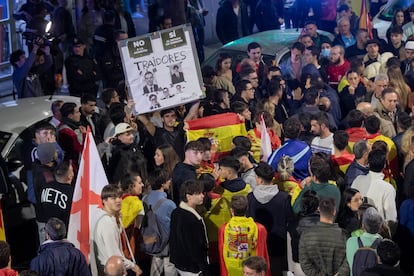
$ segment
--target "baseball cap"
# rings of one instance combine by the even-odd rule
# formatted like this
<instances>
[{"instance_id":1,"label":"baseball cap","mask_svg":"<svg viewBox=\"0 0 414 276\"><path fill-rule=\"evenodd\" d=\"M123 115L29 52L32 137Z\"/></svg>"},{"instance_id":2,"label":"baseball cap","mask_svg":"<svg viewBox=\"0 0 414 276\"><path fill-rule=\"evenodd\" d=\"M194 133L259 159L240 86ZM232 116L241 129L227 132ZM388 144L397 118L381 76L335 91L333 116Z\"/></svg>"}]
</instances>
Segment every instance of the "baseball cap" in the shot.
<instances>
[{"instance_id":1,"label":"baseball cap","mask_svg":"<svg viewBox=\"0 0 414 276\"><path fill-rule=\"evenodd\" d=\"M412 50L414 50L414 41L407 41L405 44L405 49Z\"/></svg>"},{"instance_id":2,"label":"baseball cap","mask_svg":"<svg viewBox=\"0 0 414 276\"><path fill-rule=\"evenodd\" d=\"M115 136L125 133L125 132L134 131L134 130L129 124L125 123L121 123L117 124L115 128L115 132L114 136Z\"/></svg>"}]
</instances>

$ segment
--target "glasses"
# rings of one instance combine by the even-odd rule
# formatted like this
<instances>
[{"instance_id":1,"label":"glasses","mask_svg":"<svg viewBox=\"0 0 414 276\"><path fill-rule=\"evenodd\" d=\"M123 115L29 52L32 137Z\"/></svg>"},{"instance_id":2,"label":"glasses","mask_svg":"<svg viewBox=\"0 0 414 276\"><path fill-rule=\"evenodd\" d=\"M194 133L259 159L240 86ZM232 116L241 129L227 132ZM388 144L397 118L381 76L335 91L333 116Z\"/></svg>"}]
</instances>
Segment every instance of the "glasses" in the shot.
<instances>
[{"instance_id":1,"label":"glasses","mask_svg":"<svg viewBox=\"0 0 414 276\"><path fill-rule=\"evenodd\" d=\"M253 88L248 88L245 90L250 91L255 91L255 88L251 87Z\"/></svg>"}]
</instances>

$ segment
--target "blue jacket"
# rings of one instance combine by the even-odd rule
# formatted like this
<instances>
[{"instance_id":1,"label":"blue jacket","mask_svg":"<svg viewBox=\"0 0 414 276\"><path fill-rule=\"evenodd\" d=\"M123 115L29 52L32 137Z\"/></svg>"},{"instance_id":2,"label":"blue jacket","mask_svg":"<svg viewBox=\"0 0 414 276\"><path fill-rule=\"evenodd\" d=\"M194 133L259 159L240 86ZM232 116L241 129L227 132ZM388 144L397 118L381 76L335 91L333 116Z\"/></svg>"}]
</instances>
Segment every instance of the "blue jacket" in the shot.
<instances>
[{"instance_id":1,"label":"blue jacket","mask_svg":"<svg viewBox=\"0 0 414 276\"><path fill-rule=\"evenodd\" d=\"M170 231L170 224L172 211L176 208L176 204L171 200L167 199L166 201L164 201L156 211L157 219L159 221L163 231L169 235ZM167 194L158 190L152 190L148 195L143 198L143 201L152 206L153 207L157 204L158 200L162 199L163 198L167 198Z\"/></svg>"},{"instance_id":2,"label":"blue jacket","mask_svg":"<svg viewBox=\"0 0 414 276\"><path fill-rule=\"evenodd\" d=\"M290 139L285 142L282 146L272 153L268 160L268 164L272 166L274 170L277 170L277 165L279 160L282 156L286 155L292 158L294 163L294 167L293 178L301 180L309 176L308 167L308 163L310 158L312 154L310 147L304 142L294 139Z\"/></svg>"},{"instance_id":3,"label":"blue jacket","mask_svg":"<svg viewBox=\"0 0 414 276\"><path fill-rule=\"evenodd\" d=\"M361 165L354 160L349 166L345 174L344 180L347 187L351 187L352 183L355 179L356 177L360 175L364 175L368 174L369 170L369 168Z\"/></svg>"},{"instance_id":4,"label":"blue jacket","mask_svg":"<svg viewBox=\"0 0 414 276\"><path fill-rule=\"evenodd\" d=\"M91 275L84 256L80 250L76 249L72 243L64 240L54 241L48 240L40 246L39 255L32 260L30 265L30 269L36 271L39 275L46 276L62 276L79 275L86 276Z\"/></svg>"}]
</instances>

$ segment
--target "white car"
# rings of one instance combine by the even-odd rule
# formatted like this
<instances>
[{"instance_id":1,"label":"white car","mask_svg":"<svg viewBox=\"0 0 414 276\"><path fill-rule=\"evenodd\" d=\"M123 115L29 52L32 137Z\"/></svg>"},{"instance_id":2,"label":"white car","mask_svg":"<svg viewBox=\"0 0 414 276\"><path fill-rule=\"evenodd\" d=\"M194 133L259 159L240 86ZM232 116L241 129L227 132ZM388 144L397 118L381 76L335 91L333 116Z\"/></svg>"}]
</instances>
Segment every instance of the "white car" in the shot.
<instances>
[{"instance_id":1,"label":"white car","mask_svg":"<svg viewBox=\"0 0 414 276\"><path fill-rule=\"evenodd\" d=\"M399 8L405 9L406 11L413 2L412 0L388 0L387 4L386 4L382 7L381 8L378 14L374 17L372 22L373 24L373 28L377 29L379 37L384 39L387 40L386 35L387 30L391 24L395 11ZM406 16L409 21L409 16L408 14L408 18L406 14Z\"/></svg>"},{"instance_id":2,"label":"white car","mask_svg":"<svg viewBox=\"0 0 414 276\"><path fill-rule=\"evenodd\" d=\"M50 120L52 116L51 107L52 102L56 100L62 100L66 102L72 102L80 104L80 99L76 97L57 95L52 97L48 96L21 99L0 103L0 151L3 158L7 161L23 161L24 151L24 147L29 143L33 136L34 130L34 126L39 122L44 121L46 122Z\"/></svg>"}]
</instances>

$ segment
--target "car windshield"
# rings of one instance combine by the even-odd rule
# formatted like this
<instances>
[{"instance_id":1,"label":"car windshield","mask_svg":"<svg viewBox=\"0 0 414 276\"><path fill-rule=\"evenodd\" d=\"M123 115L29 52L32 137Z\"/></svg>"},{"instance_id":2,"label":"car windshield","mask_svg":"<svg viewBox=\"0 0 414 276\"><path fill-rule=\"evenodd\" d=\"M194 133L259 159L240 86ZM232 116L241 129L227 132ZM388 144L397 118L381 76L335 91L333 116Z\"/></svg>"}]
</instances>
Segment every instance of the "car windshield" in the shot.
<instances>
[{"instance_id":1,"label":"car windshield","mask_svg":"<svg viewBox=\"0 0 414 276\"><path fill-rule=\"evenodd\" d=\"M5 146L8 142L10 138L12 135L11 133L5 132L0 131L0 152L2 152Z\"/></svg>"},{"instance_id":2,"label":"car windshield","mask_svg":"<svg viewBox=\"0 0 414 276\"><path fill-rule=\"evenodd\" d=\"M406 9L412 4L412 0L394 0L396 1L392 1L392 4L388 6L380 13L379 18L383 20L390 21L392 21L393 15L394 17L395 10L401 8L405 10Z\"/></svg>"}]
</instances>

